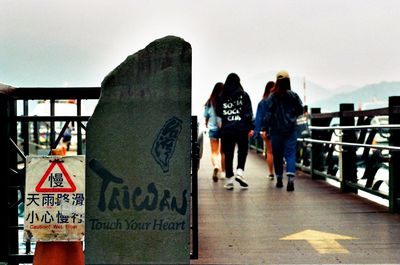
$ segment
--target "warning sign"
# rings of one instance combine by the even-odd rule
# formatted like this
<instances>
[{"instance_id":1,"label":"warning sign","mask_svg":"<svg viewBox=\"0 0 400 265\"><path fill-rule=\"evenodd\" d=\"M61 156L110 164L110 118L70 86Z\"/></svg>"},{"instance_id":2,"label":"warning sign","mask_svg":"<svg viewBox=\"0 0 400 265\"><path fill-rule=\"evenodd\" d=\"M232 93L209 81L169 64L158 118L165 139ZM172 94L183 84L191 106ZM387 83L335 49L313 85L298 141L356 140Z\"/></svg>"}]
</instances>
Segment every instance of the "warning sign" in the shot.
<instances>
[{"instance_id":1,"label":"warning sign","mask_svg":"<svg viewBox=\"0 0 400 265\"><path fill-rule=\"evenodd\" d=\"M35 190L38 192L76 192L76 187L71 178L69 174L65 169L63 165L63 160L55 159L50 165L38 184ZM69 187L63 186L66 184L65 181L68 183ZM56 165L58 167L61 172L57 171ZM48 185L47 187L43 187L46 182Z\"/></svg>"},{"instance_id":2,"label":"warning sign","mask_svg":"<svg viewBox=\"0 0 400 265\"><path fill-rule=\"evenodd\" d=\"M25 241L83 241L84 231L85 188L85 156L27 156L26 173L25 204L24 237Z\"/></svg>"}]
</instances>

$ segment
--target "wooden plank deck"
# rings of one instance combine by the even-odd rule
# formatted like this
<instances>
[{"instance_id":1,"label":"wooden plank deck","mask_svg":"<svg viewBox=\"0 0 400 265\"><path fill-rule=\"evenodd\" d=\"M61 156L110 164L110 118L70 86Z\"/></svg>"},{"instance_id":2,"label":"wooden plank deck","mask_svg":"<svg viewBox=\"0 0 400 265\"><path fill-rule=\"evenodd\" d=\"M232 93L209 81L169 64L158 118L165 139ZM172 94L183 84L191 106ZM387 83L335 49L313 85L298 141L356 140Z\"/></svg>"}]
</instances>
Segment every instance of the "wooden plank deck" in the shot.
<instances>
[{"instance_id":1,"label":"wooden plank deck","mask_svg":"<svg viewBox=\"0 0 400 265\"><path fill-rule=\"evenodd\" d=\"M388 213L387 208L353 194L340 193L340 190L322 181L312 180L309 175L297 171L294 192L287 192L286 188L276 189L275 182L267 179L266 166L261 155L250 150L246 166L245 176L249 183L248 190L241 190L236 182L234 191L228 191L223 188L223 180L215 184L211 178L212 174L209 143L205 136L204 149L199 172L199 259L191 260L191 264L400 264L400 215Z\"/></svg>"}]
</instances>

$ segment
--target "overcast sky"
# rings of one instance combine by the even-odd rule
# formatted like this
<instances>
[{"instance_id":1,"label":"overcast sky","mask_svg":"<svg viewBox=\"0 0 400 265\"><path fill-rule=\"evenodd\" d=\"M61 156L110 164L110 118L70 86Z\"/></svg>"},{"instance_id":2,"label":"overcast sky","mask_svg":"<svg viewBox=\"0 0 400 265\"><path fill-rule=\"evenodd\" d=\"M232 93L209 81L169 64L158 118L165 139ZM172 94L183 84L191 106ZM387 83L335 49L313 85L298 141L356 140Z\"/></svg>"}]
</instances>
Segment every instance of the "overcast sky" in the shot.
<instances>
[{"instance_id":1,"label":"overcast sky","mask_svg":"<svg viewBox=\"0 0 400 265\"><path fill-rule=\"evenodd\" d=\"M151 41L169 35L178 36L191 43L193 56L193 106L195 110L205 102L215 82L224 81L229 72L236 72L241 78L245 90L260 90L260 97L266 81L275 79L274 73L282 69L288 70L291 75L303 77L329 89L334 89L346 85L360 86L383 81L400 81L400 0L189 0L0 0L0 82L18 87L29 86L99 86L104 77L130 55L145 47Z\"/></svg>"}]
</instances>

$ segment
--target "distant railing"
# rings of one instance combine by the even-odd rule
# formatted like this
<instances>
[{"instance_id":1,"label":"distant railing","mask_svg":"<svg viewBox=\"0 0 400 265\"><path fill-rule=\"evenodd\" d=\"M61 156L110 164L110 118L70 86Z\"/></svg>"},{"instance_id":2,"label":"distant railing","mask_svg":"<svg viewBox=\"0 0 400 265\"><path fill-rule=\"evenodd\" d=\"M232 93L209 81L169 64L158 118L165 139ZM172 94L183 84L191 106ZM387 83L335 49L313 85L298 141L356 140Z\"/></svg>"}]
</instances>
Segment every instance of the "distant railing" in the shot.
<instances>
[{"instance_id":1,"label":"distant railing","mask_svg":"<svg viewBox=\"0 0 400 265\"><path fill-rule=\"evenodd\" d=\"M331 179L337 181L342 191L358 193L359 190L369 193L387 200L390 213L400 213L400 97L389 97L389 108L358 111L354 111L354 104L340 104L340 112L322 113L319 108L312 108L308 127L309 134L298 140L297 165L299 169L310 173L313 179ZM388 124L370 124L376 117L388 117ZM263 151L263 143L251 141L251 147L259 152ZM384 172L384 176L377 176L377 171ZM334 125L334 119L339 119L339 124ZM382 189L383 184L387 184L387 190ZM377 138L386 142L380 144Z\"/></svg>"}]
</instances>

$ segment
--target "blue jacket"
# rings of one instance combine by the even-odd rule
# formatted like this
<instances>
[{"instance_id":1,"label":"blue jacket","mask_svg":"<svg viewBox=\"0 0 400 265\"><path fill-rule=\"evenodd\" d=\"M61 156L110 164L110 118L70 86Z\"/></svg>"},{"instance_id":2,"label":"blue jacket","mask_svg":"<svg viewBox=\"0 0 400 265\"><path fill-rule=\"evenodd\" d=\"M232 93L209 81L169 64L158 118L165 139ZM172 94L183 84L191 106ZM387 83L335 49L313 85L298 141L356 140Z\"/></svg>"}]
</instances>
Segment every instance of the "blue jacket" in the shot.
<instances>
[{"instance_id":1,"label":"blue jacket","mask_svg":"<svg viewBox=\"0 0 400 265\"><path fill-rule=\"evenodd\" d=\"M271 94L268 98L261 101L257 109L256 120L256 127L254 131L255 135L259 133L263 128L269 131L269 134L278 134L295 131L296 129L296 123L297 117L303 114L303 107L302 102L298 95L294 91L289 90L280 98L277 93Z\"/></svg>"},{"instance_id":2,"label":"blue jacket","mask_svg":"<svg viewBox=\"0 0 400 265\"><path fill-rule=\"evenodd\" d=\"M261 131L265 131L266 130L264 122L264 118L265 114L266 102L267 98L264 98L258 103L255 120L254 135L255 138L258 138L260 134Z\"/></svg>"}]
</instances>

